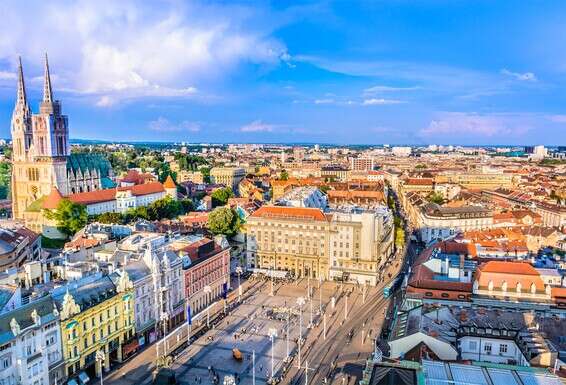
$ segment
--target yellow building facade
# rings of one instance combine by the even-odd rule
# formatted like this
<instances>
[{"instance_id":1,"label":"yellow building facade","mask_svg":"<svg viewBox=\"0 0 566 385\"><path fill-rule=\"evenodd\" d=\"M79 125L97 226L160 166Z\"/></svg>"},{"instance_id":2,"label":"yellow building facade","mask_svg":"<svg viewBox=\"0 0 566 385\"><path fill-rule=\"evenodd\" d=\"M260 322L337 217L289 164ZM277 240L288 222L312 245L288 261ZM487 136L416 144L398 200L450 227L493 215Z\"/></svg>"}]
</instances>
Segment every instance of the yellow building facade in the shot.
<instances>
[{"instance_id":1,"label":"yellow building facade","mask_svg":"<svg viewBox=\"0 0 566 385\"><path fill-rule=\"evenodd\" d=\"M87 375L91 378L95 376L100 376L102 369L109 370L112 362L122 362L123 346L135 337L135 331L133 286L126 273L119 275L101 277L68 289L65 294L59 297L54 296L60 310L61 328L65 373L68 379Z\"/></svg>"}]
</instances>

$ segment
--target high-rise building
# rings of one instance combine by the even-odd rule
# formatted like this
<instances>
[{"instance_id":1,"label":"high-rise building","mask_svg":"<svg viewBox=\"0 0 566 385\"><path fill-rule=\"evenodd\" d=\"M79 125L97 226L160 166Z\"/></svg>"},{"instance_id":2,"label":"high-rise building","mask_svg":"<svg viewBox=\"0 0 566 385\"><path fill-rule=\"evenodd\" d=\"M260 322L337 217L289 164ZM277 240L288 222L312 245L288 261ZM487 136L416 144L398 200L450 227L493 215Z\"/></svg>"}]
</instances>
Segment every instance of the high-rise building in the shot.
<instances>
[{"instance_id":1,"label":"high-rise building","mask_svg":"<svg viewBox=\"0 0 566 385\"><path fill-rule=\"evenodd\" d=\"M33 114L28 104L21 61L18 70L17 98L11 121L11 131L13 147L12 194L13 216L17 219L24 219L24 213L31 204L48 196L55 186L64 196L75 193L114 187L114 177L109 161L99 154L70 154L68 117L62 114L61 101L54 100L47 56L45 56L43 98L40 104L39 113Z\"/></svg>"}]
</instances>

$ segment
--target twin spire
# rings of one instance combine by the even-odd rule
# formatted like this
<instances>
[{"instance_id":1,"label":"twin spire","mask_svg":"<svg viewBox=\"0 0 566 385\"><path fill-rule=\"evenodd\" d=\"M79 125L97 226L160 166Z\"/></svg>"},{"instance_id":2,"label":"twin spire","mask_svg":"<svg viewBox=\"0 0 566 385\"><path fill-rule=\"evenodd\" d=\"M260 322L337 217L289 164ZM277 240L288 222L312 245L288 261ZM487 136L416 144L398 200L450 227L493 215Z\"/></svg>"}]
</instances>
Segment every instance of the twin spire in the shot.
<instances>
[{"instance_id":1,"label":"twin spire","mask_svg":"<svg viewBox=\"0 0 566 385\"><path fill-rule=\"evenodd\" d=\"M22 107L26 110L29 109L26 92L21 57L19 57L18 74L18 82L17 95L16 108ZM45 54L44 75L43 100L42 102L48 104L53 104L53 95L50 76L48 58L47 53Z\"/></svg>"}]
</instances>

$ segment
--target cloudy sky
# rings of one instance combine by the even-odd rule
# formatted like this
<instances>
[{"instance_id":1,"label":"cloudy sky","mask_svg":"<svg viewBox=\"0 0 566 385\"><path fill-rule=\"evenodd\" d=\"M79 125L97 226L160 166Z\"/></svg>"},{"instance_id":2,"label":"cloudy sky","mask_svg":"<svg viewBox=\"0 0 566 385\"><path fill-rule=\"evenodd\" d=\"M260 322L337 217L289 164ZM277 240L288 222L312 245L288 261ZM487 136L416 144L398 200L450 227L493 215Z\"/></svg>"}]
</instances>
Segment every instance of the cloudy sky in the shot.
<instances>
[{"instance_id":1,"label":"cloudy sky","mask_svg":"<svg viewBox=\"0 0 566 385\"><path fill-rule=\"evenodd\" d=\"M22 56L31 108L37 112L41 90L43 53L48 52L56 98L61 100L70 120L71 138L204 142L273 142L430 144L434 143L481 144L566 144L566 1L414 0L253 2L143 1L39 1L3 0L0 4L0 122L0 137L7 137L15 96L17 57Z\"/></svg>"}]
</instances>

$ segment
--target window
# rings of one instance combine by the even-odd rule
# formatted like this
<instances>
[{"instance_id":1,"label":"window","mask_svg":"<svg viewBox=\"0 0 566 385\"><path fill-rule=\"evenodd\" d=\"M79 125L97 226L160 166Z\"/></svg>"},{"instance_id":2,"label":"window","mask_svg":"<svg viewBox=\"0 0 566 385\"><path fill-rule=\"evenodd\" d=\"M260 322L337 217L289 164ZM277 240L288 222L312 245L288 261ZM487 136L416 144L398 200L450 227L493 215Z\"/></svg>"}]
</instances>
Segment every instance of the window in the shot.
<instances>
[{"instance_id":1,"label":"window","mask_svg":"<svg viewBox=\"0 0 566 385\"><path fill-rule=\"evenodd\" d=\"M487 354L491 354L492 350L492 346L491 343L485 343L484 346L484 352Z\"/></svg>"},{"instance_id":2,"label":"window","mask_svg":"<svg viewBox=\"0 0 566 385\"><path fill-rule=\"evenodd\" d=\"M433 293L431 292L427 292L426 291L425 296L430 297L434 296L433 295Z\"/></svg>"},{"instance_id":3,"label":"window","mask_svg":"<svg viewBox=\"0 0 566 385\"><path fill-rule=\"evenodd\" d=\"M472 351L476 351L477 349L477 341L471 340L470 340L468 344L469 350Z\"/></svg>"},{"instance_id":4,"label":"window","mask_svg":"<svg viewBox=\"0 0 566 385\"><path fill-rule=\"evenodd\" d=\"M508 349L508 345L506 344L500 344L499 348L499 352L502 353L507 353Z\"/></svg>"}]
</instances>

